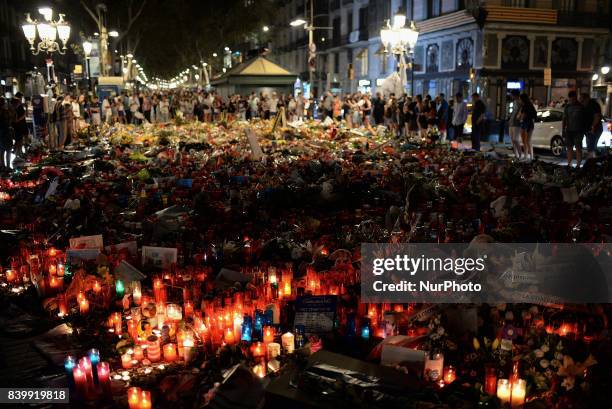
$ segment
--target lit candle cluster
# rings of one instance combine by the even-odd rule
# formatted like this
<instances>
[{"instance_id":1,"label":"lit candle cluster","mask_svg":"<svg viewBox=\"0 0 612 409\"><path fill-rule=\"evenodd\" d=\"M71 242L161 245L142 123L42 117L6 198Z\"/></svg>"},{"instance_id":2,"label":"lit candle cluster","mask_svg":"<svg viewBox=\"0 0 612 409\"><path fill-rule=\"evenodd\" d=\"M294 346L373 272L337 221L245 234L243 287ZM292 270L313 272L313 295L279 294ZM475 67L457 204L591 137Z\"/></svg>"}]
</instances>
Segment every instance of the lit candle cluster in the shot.
<instances>
[{"instance_id":1,"label":"lit candle cluster","mask_svg":"<svg viewBox=\"0 0 612 409\"><path fill-rule=\"evenodd\" d=\"M67 356L64 361L64 365L70 386L82 400L92 401L111 398L110 368L108 362L100 362L100 355L98 349L90 349L87 355L78 360L72 355Z\"/></svg>"}]
</instances>

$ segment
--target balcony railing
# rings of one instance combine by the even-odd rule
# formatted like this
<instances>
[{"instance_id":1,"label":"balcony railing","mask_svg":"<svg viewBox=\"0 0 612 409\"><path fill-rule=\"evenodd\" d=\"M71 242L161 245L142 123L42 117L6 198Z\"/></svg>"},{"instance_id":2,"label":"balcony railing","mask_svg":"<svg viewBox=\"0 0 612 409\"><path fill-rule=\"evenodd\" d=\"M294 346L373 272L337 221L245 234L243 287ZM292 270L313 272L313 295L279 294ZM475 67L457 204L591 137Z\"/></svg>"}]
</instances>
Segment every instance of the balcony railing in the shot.
<instances>
[{"instance_id":1,"label":"balcony railing","mask_svg":"<svg viewBox=\"0 0 612 409\"><path fill-rule=\"evenodd\" d=\"M587 13L560 11L558 13L558 24L564 26L576 26L589 27L608 28L612 27L609 14Z\"/></svg>"}]
</instances>

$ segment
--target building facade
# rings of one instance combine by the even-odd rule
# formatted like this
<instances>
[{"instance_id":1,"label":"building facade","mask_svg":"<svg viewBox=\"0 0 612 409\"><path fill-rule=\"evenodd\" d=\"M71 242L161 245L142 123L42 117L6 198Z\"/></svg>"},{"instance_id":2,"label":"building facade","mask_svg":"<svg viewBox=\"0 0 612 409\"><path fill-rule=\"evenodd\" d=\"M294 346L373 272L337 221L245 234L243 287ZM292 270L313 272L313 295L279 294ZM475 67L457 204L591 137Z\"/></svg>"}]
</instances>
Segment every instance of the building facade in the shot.
<instances>
[{"instance_id":1,"label":"building facade","mask_svg":"<svg viewBox=\"0 0 612 409\"><path fill-rule=\"evenodd\" d=\"M517 88L543 102L565 97L569 87L588 92L593 87L603 98L608 92L608 78L602 77L592 83L593 74L603 66L611 64L610 19L611 0L329 0L315 3L319 15L316 25L327 26L333 30L316 30L317 56L315 85L318 89L341 93L360 91L376 92L382 81L398 67L395 58L385 53L380 41L380 31L385 21L402 8L408 19L416 21L420 34L414 53L414 72L408 72L408 78L414 78L414 91L410 80L406 92L429 95L479 92L485 96L492 111L500 115L505 108L504 103L507 90ZM307 1L291 0L282 10L279 19L285 27L275 39L273 57L282 65L299 74L303 82L307 77L307 32L289 27L289 22L298 16L305 16ZM550 82L544 82L545 69L550 69Z\"/></svg>"}]
</instances>

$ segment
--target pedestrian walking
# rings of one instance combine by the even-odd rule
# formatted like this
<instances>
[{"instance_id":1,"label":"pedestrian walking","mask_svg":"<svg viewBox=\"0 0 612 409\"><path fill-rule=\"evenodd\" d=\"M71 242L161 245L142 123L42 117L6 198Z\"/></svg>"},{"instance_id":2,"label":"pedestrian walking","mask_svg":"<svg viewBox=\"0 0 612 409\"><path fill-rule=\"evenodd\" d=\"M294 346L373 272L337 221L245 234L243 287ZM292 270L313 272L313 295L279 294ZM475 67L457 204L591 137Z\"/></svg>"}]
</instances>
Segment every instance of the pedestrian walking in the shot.
<instances>
[{"instance_id":1,"label":"pedestrian walking","mask_svg":"<svg viewBox=\"0 0 612 409\"><path fill-rule=\"evenodd\" d=\"M521 111L521 104L520 92L517 90L512 90L511 92L512 104L508 119L509 133L515 157L520 160L522 158L521 135L521 122L519 114Z\"/></svg>"},{"instance_id":2,"label":"pedestrian walking","mask_svg":"<svg viewBox=\"0 0 612 409\"><path fill-rule=\"evenodd\" d=\"M601 105L587 93L581 93L581 101L585 109L585 128L587 151L590 158L596 158L597 144L603 132L602 113Z\"/></svg>"},{"instance_id":3,"label":"pedestrian walking","mask_svg":"<svg viewBox=\"0 0 612 409\"><path fill-rule=\"evenodd\" d=\"M577 167L580 167L582 159L582 142L585 131L585 107L578 100L576 91L572 90L568 95L569 101L564 110L562 126L567 153L568 166L572 166L574 147L576 151L576 155Z\"/></svg>"},{"instance_id":4,"label":"pedestrian walking","mask_svg":"<svg viewBox=\"0 0 612 409\"><path fill-rule=\"evenodd\" d=\"M453 138L459 143L463 142L463 129L465 126L465 121L467 121L468 113L467 105L463 99L463 95L460 91L455 94L455 103L453 109L453 117L451 121L453 126Z\"/></svg>"},{"instance_id":5,"label":"pedestrian walking","mask_svg":"<svg viewBox=\"0 0 612 409\"><path fill-rule=\"evenodd\" d=\"M486 107L484 103L480 98L480 95L477 93L473 93L472 96L473 107L472 114L472 133L471 135L472 149L479 151L481 146L481 137L485 130L486 122Z\"/></svg>"},{"instance_id":6,"label":"pedestrian walking","mask_svg":"<svg viewBox=\"0 0 612 409\"><path fill-rule=\"evenodd\" d=\"M522 159L526 161L530 161L534 159L532 139L535 121L537 117L537 112L527 93L522 93L520 96L521 105L520 110L520 123L522 147L522 151L523 155Z\"/></svg>"}]
</instances>

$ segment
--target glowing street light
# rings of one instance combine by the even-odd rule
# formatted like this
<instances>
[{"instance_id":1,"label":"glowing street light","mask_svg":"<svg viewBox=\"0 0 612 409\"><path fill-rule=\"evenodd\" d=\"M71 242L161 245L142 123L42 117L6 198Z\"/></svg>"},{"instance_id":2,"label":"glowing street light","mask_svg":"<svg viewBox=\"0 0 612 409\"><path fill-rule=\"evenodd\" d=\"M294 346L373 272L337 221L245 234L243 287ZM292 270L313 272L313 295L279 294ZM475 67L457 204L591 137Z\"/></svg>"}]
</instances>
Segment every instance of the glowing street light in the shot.
<instances>
[{"instance_id":1,"label":"glowing street light","mask_svg":"<svg viewBox=\"0 0 612 409\"><path fill-rule=\"evenodd\" d=\"M68 41L70 36L71 28L68 22L64 20L65 15L60 13L57 21L53 21L53 10L48 7L42 7L38 10L45 20L40 22L35 19L32 19L29 13L26 16L26 20L22 25L23 33L30 45L30 49L34 55L38 55L42 51L49 53L57 52L63 55L66 51ZM41 39L35 46L37 35ZM58 36L62 44L57 41Z\"/></svg>"}]
</instances>

